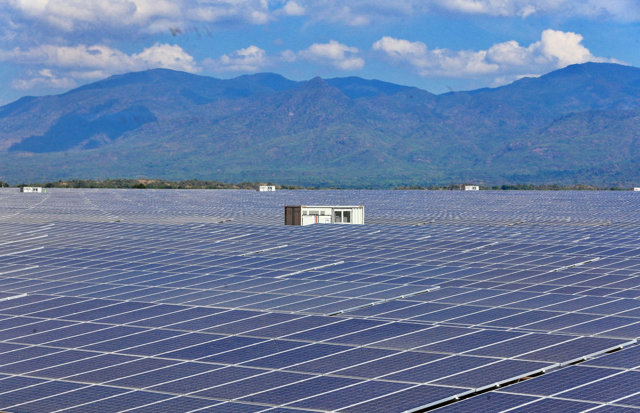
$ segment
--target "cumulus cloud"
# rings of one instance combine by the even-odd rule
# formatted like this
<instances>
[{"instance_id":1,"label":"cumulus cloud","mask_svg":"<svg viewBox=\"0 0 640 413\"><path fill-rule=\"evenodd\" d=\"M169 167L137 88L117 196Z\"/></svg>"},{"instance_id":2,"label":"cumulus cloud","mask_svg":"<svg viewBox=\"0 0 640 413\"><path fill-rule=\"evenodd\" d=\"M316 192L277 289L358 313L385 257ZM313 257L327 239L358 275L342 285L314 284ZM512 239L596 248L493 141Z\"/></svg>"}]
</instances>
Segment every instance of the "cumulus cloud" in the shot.
<instances>
[{"instance_id":1,"label":"cumulus cloud","mask_svg":"<svg viewBox=\"0 0 640 413\"><path fill-rule=\"evenodd\" d=\"M12 87L22 90L40 87L58 88L62 89L75 86L78 80L90 80L103 78L112 74L156 68L165 68L196 73L199 69L193 57L184 51L180 46L165 44L156 44L143 50L139 53L127 54L119 50L103 45L88 45L66 46L44 45L27 49L0 50L0 61L10 61L15 64L27 66L43 67L38 70L27 70L26 76L13 82Z\"/></svg>"},{"instance_id":2,"label":"cumulus cloud","mask_svg":"<svg viewBox=\"0 0 640 413\"><path fill-rule=\"evenodd\" d=\"M502 0L431 0L433 10L439 9L466 14L479 14L495 16L521 17L525 18L532 15L549 15L571 17L606 18L628 21L640 19L640 4L634 0L583 0L579 2L572 0L512 0L508 1Z\"/></svg>"},{"instance_id":3,"label":"cumulus cloud","mask_svg":"<svg viewBox=\"0 0 640 413\"><path fill-rule=\"evenodd\" d=\"M81 32L94 39L124 34L131 35L141 35L166 32L179 27L183 32L190 28L202 24L216 23L263 24L272 21L274 15L267 0L85 0L0 0L0 14L5 15L12 24L19 24L28 37L48 36L54 33L62 37ZM304 7L292 1L283 6L284 14L293 15L304 13Z\"/></svg>"},{"instance_id":4,"label":"cumulus cloud","mask_svg":"<svg viewBox=\"0 0 640 413\"><path fill-rule=\"evenodd\" d=\"M405 18L431 14L448 14L455 13L465 15L481 15L526 18L533 15L548 15L567 18L575 17L592 18L604 18L622 21L635 21L640 20L640 3L635 0L583 0L579 2L572 0L396 0L392 1L384 0L351 0L347 2L340 0L325 0L321 2L314 0L297 0L298 4L305 8L308 15L317 20L341 22L351 25L364 25L384 19Z\"/></svg>"},{"instance_id":5,"label":"cumulus cloud","mask_svg":"<svg viewBox=\"0 0 640 413\"><path fill-rule=\"evenodd\" d=\"M35 73L29 73L29 78L17 79L12 82L12 87L17 90L27 90L39 88L69 89L78 86L75 80L69 77L60 77L56 75L49 69L43 69Z\"/></svg>"},{"instance_id":6,"label":"cumulus cloud","mask_svg":"<svg viewBox=\"0 0 640 413\"><path fill-rule=\"evenodd\" d=\"M513 79L526 74L538 74L573 64L588 62L619 62L609 59L595 56L582 44L583 38L580 34L547 29L543 32L540 40L525 47L513 40L496 44L486 50L473 51L469 50L429 49L425 43L418 41L413 42L386 36L373 43L373 49L383 53L394 62L401 63L408 63L422 76L467 77L477 75L496 75L496 79Z\"/></svg>"},{"instance_id":7,"label":"cumulus cloud","mask_svg":"<svg viewBox=\"0 0 640 413\"><path fill-rule=\"evenodd\" d=\"M190 72L198 71L194 58L187 53L178 45L161 44L157 43L136 54L127 54L119 50L103 45L88 45L66 46L44 45L24 50L17 48L7 51L0 50L0 61L10 60L15 63L30 64L41 64L50 67L89 69L93 70L98 69L108 73L142 70L159 67Z\"/></svg>"},{"instance_id":8,"label":"cumulus cloud","mask_svg":"<svg viewBox=\"0 0 640 413\"><path fill-rule=\"evenodd\" d=\"M155 19L179 16L181 11L181 3L168 0L120 0L98 1L72 0L8 0L8 4L13 10L24 18L43 22L55 27L64 31L71 31L83 29L89 29L95 25L112 25L118 27L135 25L140 26L148 24Z\"/></svg>"},{"instance_id":9,"label":"cumulus cloud","mask_svg":"<svg viewBox=\"0 0 640 413\"><path fill-rule=\"evenodd\" d=\"M359 52L357 48L348 46L333 40L327 43L314 43L308 48L299 52L299 56L305 59L317 62L331 65L342 70L360 70L365 64L365 60L357 56Z\"/></svg>"},{"instance_id":10,"label":"cumulus cloud","mask_svg":"<svg viewBox=\"0 0 640 413\"><path fill-rule=\"evenodd\" d=\"M257 46L252 45L246 48L240 49L228 54L224 54L218 59L205 59L202 65L210 70L218 72L253 72L258 71L269 64L269 60L265 51Z\"/></svg>"},{"instance_id":11,"label":"cumulus cloud","mask_svg":"<svg viewBox=\"0 0 640 413\"><path fill-rule=\"evenodd\" d=\"M290 16L297 16L304 15L306 10L305 9L305 8L294 1L288 1L282 9L283 13Z\"/></svg>"}]
</instances>

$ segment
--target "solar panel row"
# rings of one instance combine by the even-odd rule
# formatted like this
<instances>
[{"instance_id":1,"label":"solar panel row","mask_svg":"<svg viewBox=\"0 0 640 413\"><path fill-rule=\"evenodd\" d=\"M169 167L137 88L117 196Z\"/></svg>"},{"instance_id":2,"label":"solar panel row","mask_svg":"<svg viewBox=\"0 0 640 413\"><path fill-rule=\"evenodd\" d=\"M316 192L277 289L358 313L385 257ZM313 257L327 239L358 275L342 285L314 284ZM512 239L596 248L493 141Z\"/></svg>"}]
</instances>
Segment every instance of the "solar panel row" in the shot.
<instances>
[{"instance_id":1,"label":"solar panel row","mask_svg":"<svg viewBox=\"0 0 640 413\"><path fill-rule=\"evenodd\" d=\"M25 196L12 190L0 190L0 409L11 411L344 411L489 410L539 411L544 408L562 411L637 407L637 365L631 366L640 324L640 250L636 194L608 192L483 192L477 193L414 191L281 191L265 194L248 191L51 190L45 195ZM367 226L316 226L297 228L280 226L283 203L354 203L367 205Z\"/></svg>"}]
</instances>

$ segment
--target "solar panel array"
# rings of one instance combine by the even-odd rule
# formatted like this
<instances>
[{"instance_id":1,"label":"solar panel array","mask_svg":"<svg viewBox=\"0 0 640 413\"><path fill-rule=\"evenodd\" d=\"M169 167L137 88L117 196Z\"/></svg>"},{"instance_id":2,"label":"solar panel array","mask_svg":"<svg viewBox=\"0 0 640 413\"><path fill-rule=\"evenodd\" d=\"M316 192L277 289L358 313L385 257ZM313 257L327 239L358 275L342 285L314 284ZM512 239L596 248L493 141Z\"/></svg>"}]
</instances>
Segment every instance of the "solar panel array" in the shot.
<instances>
[{"instance_id":1,"label":"solar panel array","mask_svg":"<svg viewBox=\"0 0 640 413\"><path fill-rule=\"evenodd\" d=\"M334 411L354 412L473 411L586 411L626 411L640 408L640 266L639 194L631 192L283 191L264 193L236 190L50 190L44 194L22 194L11 188L0 190L0 410L12 412L92 411L173 412L178 411L271 412ZM296 228L282 225L284 204L365 204L367 226L319 225Z\"/></svg>"}]
</instances>

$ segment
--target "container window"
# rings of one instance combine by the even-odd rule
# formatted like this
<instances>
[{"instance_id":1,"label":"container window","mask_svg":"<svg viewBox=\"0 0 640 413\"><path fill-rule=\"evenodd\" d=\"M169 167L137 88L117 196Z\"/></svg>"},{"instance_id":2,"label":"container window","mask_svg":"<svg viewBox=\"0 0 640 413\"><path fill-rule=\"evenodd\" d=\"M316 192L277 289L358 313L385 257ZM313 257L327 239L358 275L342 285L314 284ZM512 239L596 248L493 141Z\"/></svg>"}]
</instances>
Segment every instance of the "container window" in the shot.
<instances>
[{"instance_id":1,"label":"container window","mask_svg":"<svg viewBox=\"0 0 640 413\"><path fill-rule=\"evenodd\" d=\"M352 211L343 211L343 223L350 223L351 221L350 216L350 212Z\"/></svg>"},{"instance_id":2,"label":"container window","mask_svg":"<svg viewBox=\"0 0 640 413\"><path fill-rule=\"evenodd\" d=\"M334 222L337 223L342 223L342 211L335 211L334 214Z\"/></svg>"}]
</instances>

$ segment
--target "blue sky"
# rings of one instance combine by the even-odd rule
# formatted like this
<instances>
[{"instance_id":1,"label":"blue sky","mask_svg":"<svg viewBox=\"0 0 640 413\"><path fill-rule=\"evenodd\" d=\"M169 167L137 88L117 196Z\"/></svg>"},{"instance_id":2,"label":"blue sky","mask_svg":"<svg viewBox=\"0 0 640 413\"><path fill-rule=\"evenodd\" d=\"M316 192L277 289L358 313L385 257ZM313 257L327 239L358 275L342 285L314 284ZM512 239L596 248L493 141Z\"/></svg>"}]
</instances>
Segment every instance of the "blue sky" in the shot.
<instances>
[{"instance_id":1,"label":"blue sky","mask_svg":"<svg viewBox=\"0 0 640 413\"><path fill-rule=\"evenodd\" d=\"M434 93L499 86L525 76L536 76L572 64L590 61L611 62L640 66L640 0L249 0L0 0L0 104L5 104L26 95L54 94L119 73L162 67L222 78L257 72L275 72L295 80L305 80L316 76L329 77L359 76L419 87Z\"/></svg>"}]
</instances>

